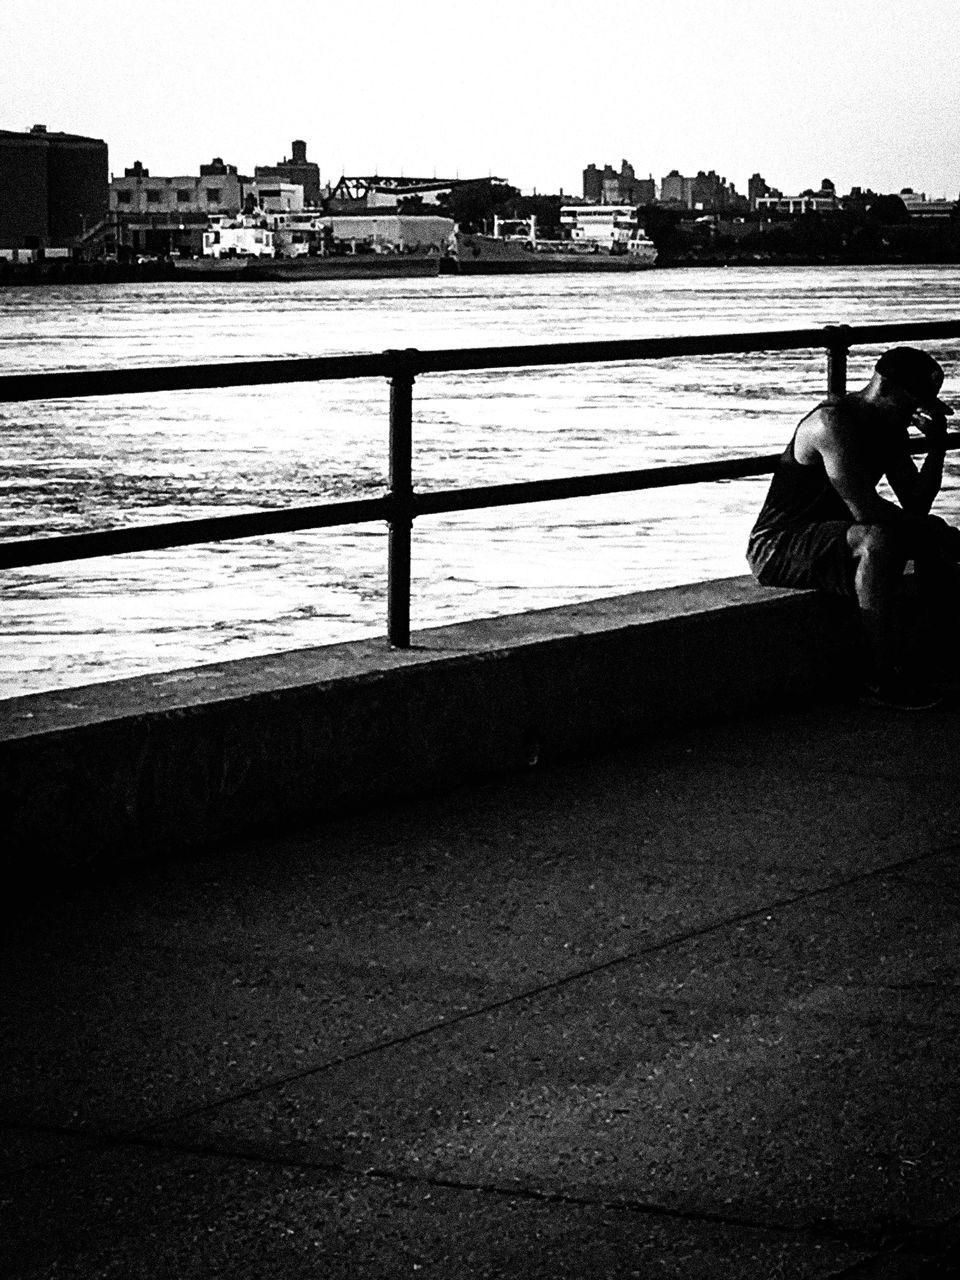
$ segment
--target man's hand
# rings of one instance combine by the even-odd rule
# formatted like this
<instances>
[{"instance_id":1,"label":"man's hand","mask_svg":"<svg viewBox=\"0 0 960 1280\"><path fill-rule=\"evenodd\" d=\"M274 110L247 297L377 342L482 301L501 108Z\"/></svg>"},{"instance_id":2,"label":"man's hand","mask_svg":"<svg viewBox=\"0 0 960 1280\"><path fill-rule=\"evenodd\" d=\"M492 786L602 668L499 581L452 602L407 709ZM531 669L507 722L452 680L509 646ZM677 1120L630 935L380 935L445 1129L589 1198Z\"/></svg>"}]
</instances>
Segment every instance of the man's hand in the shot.
<instances>
[{"instance_id":1,"label":"man's hand","mask_svg":"<svg viewBox=\"0 0 960 1280\"><path fill-rule=\"evenodd\" d=\"M911 420L913 425L934 445L945 445L947 430L946 416L938 410L919 410Z\"/></svg>"}]
</instances>

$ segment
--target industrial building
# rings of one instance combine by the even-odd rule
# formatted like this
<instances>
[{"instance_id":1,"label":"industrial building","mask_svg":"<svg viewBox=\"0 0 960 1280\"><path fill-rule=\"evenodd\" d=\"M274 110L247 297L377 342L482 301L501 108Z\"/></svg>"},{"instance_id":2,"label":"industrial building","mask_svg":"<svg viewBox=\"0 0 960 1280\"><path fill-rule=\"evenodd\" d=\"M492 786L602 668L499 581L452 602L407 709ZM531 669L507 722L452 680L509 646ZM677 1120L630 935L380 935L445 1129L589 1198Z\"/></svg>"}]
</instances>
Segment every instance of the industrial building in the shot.
<instances>
[{"instance_id":1,"label":"industrial building","mask_svg":"<svg viewBox=\"0 0 960 1280\"><path fill-rule=\"evenodd\" d=\"M110 184L110 210L125 215L192 212L215 214L239 212L242 207L244 188L235 166L225 164L218 156L209 164L201 165L199 176L185 175L166 177L151 177L149 170L139 161L125 170L123 178L115 177Z\"/></svg>"},{"instance_id":2,"label":"industrial building","mask_svg":"<svg viewBox=\"0 0 960 1280\"><path fill-rule=\"evenodd\" d=\"M75 250L107 224L109 204L108 147L103 140L59 132L50 132L42 123L25 132L0 130L0 238L0 249L7 251L24 250L42 254L49 250Z\"/></svg>"},{"instance_id":3,"label":"industrial building","mask_svg":"<svg viewBox=\"0 0 960 1280\"><path fill-rule=\"evenodd\" d=\"M115 221L117 249L121 255L140 255L161 256L183 254L190 255L202 252L203 234L211 217L239 214L243 210L246 181L238 173L237 167L215 157L210 163L201 165L198 175L155 176L139 161L111 181L109 194L110 210Z\"/></svg>"}]
</instances>

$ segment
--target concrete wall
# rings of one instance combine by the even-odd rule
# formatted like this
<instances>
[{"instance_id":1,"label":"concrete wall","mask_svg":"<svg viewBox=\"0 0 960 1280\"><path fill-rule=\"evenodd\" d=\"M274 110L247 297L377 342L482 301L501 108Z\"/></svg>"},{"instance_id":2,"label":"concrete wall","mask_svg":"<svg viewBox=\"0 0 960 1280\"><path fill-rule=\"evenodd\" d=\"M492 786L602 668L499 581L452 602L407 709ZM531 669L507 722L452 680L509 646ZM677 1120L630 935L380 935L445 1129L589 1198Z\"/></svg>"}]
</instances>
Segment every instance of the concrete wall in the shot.
<instances>
[{"instance_id":1,"label":"concrete wall","mask_svg":"<svg viewBox=\"0 0 960 1280\"><path fill-rule=\"evenodd\" d=\"M738 715L792 700L829 695L848 671L855 642L853 620L844 605L813 594L763 590L744 577L419 632L409 651L394 651L383 639L340 645L0 701L0 790L9 866L44 876L69 874L100 862L189 849L236 835L301 823L357 806L528 767L533 762L590 752L709 717Z\"/></svg>"}]
</instances>

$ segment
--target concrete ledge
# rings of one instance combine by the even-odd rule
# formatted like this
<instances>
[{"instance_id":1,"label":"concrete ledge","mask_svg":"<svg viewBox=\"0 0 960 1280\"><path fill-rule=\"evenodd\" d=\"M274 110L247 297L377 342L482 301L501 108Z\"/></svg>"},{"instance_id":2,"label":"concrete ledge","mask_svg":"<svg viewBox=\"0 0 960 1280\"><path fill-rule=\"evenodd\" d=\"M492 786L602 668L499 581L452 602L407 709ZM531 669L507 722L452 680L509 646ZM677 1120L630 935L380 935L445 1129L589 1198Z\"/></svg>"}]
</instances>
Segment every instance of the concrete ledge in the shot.
<instances>
[{"instance_id":1,"label":"concrete ledge","mask_svg":"<svg viewBox=\"0 0 960 1280\"><path fill-rule=\"evenodd\" d=\"M393 651L385 640L361 641L0 701L0 794L12 867L34 867L41 876L74 872L90 864L195 847L256 830L273 830L365 804L527 767L531 761L591 752L682 724L833 693L853 659L856 633L849 607L815 594L761 589L747 576L418 632L409 651Z\"/></svg>"}]
</instances>

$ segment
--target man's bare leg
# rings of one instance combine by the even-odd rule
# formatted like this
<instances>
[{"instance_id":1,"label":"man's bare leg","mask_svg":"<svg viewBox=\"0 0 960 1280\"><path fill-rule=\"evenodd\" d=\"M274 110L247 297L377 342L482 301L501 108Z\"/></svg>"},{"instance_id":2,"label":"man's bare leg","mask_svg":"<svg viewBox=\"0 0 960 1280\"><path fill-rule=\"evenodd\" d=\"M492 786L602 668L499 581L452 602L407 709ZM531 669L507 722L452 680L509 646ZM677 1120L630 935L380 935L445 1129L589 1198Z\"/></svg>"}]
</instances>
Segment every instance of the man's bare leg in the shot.
<instances>
[{"instance_id":1,"label":"man's bare leg","mask_svg":"<svg viewBox=\"0 0 960 1280\"><path fill-rule=\"evenodd\" d=\"M883 525L855 524L847 530L847 542L856 561L855 588L866 642L871 678L881 678L900 671L903 661L902 585L906 559L898 540Z\"/></svg>"},{"instance_id":2,"label":"man's bare leg","mask_svg":"<svg viewBox=\"0 0 960 1280\"><path fill-rule=\"evenodd\" d=\"M907 558L903 541L884 525L856 524L847 530L847 541L856 562L855 587L870 667L862 700L877 705L908 710L919 710L935 706L942 699L938 693L905 679L903 668L905 658L903 603L904 572Z\"/></svg>"}]
</instances>

